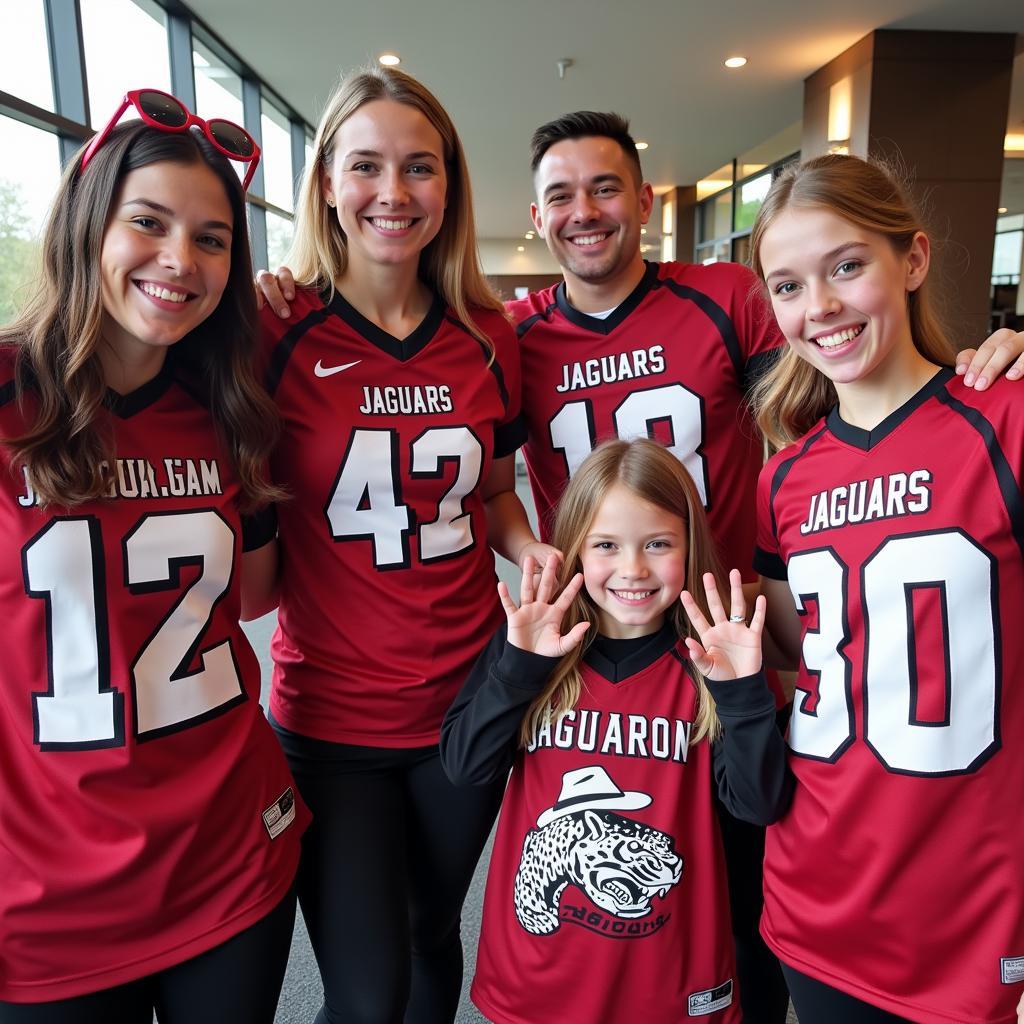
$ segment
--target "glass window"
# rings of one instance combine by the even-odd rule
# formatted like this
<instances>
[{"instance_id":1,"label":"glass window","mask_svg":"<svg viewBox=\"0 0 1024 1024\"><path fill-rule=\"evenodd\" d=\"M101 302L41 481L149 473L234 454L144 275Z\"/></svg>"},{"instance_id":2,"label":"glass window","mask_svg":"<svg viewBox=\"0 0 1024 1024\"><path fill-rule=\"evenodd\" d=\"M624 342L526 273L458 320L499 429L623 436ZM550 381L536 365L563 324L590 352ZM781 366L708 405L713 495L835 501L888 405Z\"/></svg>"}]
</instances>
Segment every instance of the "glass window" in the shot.
<instances>
[{"instance_id":1,"label":"glass window","mask_svg":"<svg viewBox=\"0 0 1024 1024\"><path fill-rule=\"evenodd\" d=\"M759 210L771 186L771 173L766 173L739 187L739 201L736 207L735 223L734 230L739 231L750 229Z\"/></svg>"},{"instance_id":2,"label":"glass window","mask_svg":"<svg viewBox=\"0 0 1024 1024\"><path fill-rule=\"evenodd\" d=\"M261 105L262 160L265 186L264 195L267 201L290 212L293 208L293 174L292 170L290 125L287 116L270 103L263 97Z\"/></svg>"},{"instance_id":3,"label":"glass window","mask_svg":"<svg viewBox=\"0 0 1024 1024\"><path fill-rule=\"evenodd\" d=\"M34 269L38 251L38 236L61 173L57 136L0 115L0 152L17 155L16 159L5 160L0 171L0 323L9 323L25 298L24 286Z\"/></svg>"},{"instance_id":4,"label":"glass window","mask_svg":"<svg viewBox=\"0 0 1024 1024\"><path fill-rule=\"evenodd\" d=\"M225 64L223 60L201 42L195 41L193 55L197 108L196 113L205 118L223 118L244 126L244 117L241 78Z\"/></svg>"},{"instance_id":5,"label":"glass window","mask_svg":"<svg viewBox=\"0 0 1024 1024\"><path fill-rule=\"evenodd\" d=\"M97 130L104 125L129 90L146 87L171 92L167 29L163 9L149 0L81 0L81 5L91 124Z\"/></svg>"},{"instance_id":6,"label":"glass window","mask_svg":"<svg viewBox=\"0 0 1024 1024\"><path fill-rule=\"evenodd\" d=\"M1022 249L1024 242L1024 232L1018 230L999 233L995 237L992 272L992 280L1001 279L996 283L1005 283L1012 284L1017 282L1021 271Z\"/></svg>"},{"instance_id":7,"label":"glass window","mask_svg":"<svg viewBox=\"0 0 1024 1024\"><path fill-rule=\"evenodd\" d=\"M4 16L3 30L0 34L0 89L50 111L54 111L54 102L43 0L22 0L15 15L13 7Z\"/></svg>"},{"instance_id":8,"label":"glass window","mask_svg":"<svg viewBox=\"0 0 1024 1024\"><path fill-rule=\"evenodd\" d=\"M290 247L293 235L293 221L274 214L268 210L266 214L268 267L275 270L284 264L286 255Z\"/></svg>"},{"instance_id":9,"label":"glass window","mask_svg":"<svg viewBox=\"0 0 1024 1024\"><path fill-rule=\"evenodd\" d=\"M714 199L701 203L700 218L700 240L704 241L729 235L731 231L732 203L733 190L729 189L720 193Z\"/></svg>"}]
</instances>

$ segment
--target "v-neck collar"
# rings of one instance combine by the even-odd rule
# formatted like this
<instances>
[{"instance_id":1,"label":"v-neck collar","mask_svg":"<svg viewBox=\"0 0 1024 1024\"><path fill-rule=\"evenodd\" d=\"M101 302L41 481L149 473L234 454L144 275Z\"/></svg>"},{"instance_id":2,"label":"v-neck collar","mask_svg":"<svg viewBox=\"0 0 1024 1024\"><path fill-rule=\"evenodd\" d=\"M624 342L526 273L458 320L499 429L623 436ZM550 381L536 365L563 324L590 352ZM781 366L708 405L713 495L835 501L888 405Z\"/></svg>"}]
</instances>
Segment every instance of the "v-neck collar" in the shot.
<instances>
[{"instance_id":1,"label":"v-neck collar","mask_svg":"<svg viewBox=\"0 0 1024 1024\"><path fill-rule=\"evenodd\" d=\"M156 376L129 393L121 394L108 388L104 400L105 406L120 419L129 419L152 405L164 395L174 381L174 377L167 360Z\"/></svg>"},{"instance_id":2,"label":"v-neck collar","mask_svg":"<svg viewBox=\"0 0 1024 1024\"><path fill-rule=\"evenodd\" d=\"M828 414L826 423L829 429L839 440L864 451L869 451L880 443L894 431L922 405L943 389L955 373L951 368L943 367L914 395L872 429L868 430L849 424L840 417L838 403Z\"/></svg>"},{"instance_id":3,"label":"v-neck collar","mask_svg":"<svg viewBox=\"0 0 1024 1024\"><path fill-rule=\"evenodd\" d=\"M407 362L422 350L436 334L444 318L447 306L442 297L435 292L431 306L421 323L404 339L399 339L385 331L362 314L336 290L331 298L326 292L321 295L324 306L340 318L368 342L398 361Z\"/></svg>"},{"instance_id":4,"label":"v-neck collar","mask_svg":"<svg viewBox=\"0 0 1024 1024\"><path fill-rule=\"evenodd\" d=\"M564 279L556 288L555 297L559 310L568 321L579 327L599 334L608 335L613 331L632 313L651 290L658 284L658 264L645 261L645 272L639 283L617 308L605 318L592 317L578 310L569 303Z\"/></svg>"},{"instance_id":5,"label":"v-neck collar","mask_svg":"<svg viewBox=\"0 0 1024 1024\"><path fill-rule=\"evenodd\" d=\"M647 642L641 645L626 657L616 663L612 661L593 645L584 654L584 662L611 683L619 683L649 667L679 643L679 639L671 623L667 620L658 632L646 637Z\"/></svg>"}]
</instances>

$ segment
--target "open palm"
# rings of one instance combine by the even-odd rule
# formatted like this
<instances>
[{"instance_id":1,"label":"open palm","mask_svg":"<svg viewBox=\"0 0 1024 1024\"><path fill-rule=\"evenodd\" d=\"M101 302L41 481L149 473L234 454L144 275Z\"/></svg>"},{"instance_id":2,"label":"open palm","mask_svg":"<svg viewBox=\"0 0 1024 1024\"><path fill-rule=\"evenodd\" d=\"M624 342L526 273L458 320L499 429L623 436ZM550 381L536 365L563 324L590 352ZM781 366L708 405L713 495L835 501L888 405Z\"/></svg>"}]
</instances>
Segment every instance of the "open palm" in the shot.
<instances>
[{"instance_id":1,"label":"open palm","mask_svg":"<svg viewBox=\"0 0 1024 1024\"><path fill-rule=\"evenodd\" d=\"M507 641L517 648L550 657L561 657L580 644L590 623L584 622L575 625L566 635L561 633L561 623L570 605L583 583L582 574L577 573L556 599L552 600L557 588L558 557L548 557L538 581L535 581L536 562L531 555L524 559L519 606L513 601L504 582L498 583L498 593L507 618L508 628Z\"/></svg>"},{"instance_id":2,"label":"open palm","mask_svg":"<svg viewBox=\"0 0 1024 1024\"><path fill-rule=\"evenodd\" d=\"M702 577L708 606L713 622L708 621L688 591L684 590L680 598L689 619L700 639L700 643L688 637L685 641L695 667L707 678L717 681L739 678L752 675L761 669L762 661L761 647L766 605L763 595L757 596L754 613L748 626L745 620L745 604L740 573L735 569L730 572L730 613L726 614L713 574L707 573Z\"/></svg>"}]
</instances>

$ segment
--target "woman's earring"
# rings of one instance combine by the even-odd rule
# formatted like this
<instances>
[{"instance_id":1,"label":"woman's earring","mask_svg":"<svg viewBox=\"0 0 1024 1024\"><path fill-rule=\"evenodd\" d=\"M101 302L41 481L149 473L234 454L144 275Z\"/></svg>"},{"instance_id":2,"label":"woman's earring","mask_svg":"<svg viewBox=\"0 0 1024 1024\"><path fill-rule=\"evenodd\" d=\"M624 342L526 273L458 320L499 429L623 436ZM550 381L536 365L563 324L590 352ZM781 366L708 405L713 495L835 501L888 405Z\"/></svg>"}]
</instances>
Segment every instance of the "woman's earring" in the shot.
<instances>
[{"instance_id":1,"label":"woman's earring","mask_svg":"<svg viewBox=\"0 0 1024 1024\"><path fill-rule=\"evenodd\" d=\"M335 200L331 196L326 197L326 202L329 207L334 208L335 206Z\"/></svg>"}]
</instances>

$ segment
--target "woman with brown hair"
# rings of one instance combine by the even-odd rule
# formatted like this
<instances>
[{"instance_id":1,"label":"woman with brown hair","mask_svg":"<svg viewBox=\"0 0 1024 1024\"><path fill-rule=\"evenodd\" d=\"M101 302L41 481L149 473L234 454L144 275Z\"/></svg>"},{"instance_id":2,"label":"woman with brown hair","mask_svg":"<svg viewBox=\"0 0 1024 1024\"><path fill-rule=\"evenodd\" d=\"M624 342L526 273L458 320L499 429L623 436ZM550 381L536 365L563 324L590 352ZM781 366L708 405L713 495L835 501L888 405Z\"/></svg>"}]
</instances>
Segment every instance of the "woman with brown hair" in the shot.
<instances>
[{"instance_id":1,"label":"woman with brown hair","mask_svg":"<svg viewBox=\"0 0 1024 1024\"><path fill-rule=\"evenodd\" d=\"M487 787L511 773L491 860L473 999L488 1019L543 1024L554 1019L584 1024L612 1024L634 1020L670 1024L694 1015L731 1023L740 1019L723 852L713 800L713 779L729 811L744 819L768 824L782 814L788 799L784 744L775 724L774 701L760 670L764 597L759 597L748 628L739 572L730 573L728 616L719 595L711 536L696 487L676 456L654 441L604 443L582 462L558 505L553 540L566 555L560 574L550 558L537 585L527 565L518 608L499 583L507 621L484 651L444 723L442 746L445 768L456 782ZM699 602L682 589L703 581Z\"/></svg>"},{"instance_id":2,"label":"woman with brown hair","mask_svg":"<svg viewBox=\"0 0 1024 1024\"><path fill-rule=\"evenodd\" d=\"M267 575L267 606L280 602L271 714L303 795L315 814L300 867L299 896L326 990L317 1022L426 1024L453 1020L462 986L461 904L500 800L500 783L481 790L456 790L444 776L437 750L441 719L475 658L502 615L495 594L492 546L521 565L528 553L543 556L514 491L513 453L521 442L518 356L514 334L478 266L471 195L463 150L449 116L424 86L399 70L377 68L350 74L327 102L301 189L291 261L300 285L287 322L264 310L269 388L284 419L284 434L272 461L273 475L294 497L279 507L280 576Z\"/></svg>"},{"instance_id":3,"label":"woman with brown hair","mask_svg":"<svg viewBox=\"0 0 1024 1024\"><path fill-rule=\"evenodd\" d=\"M300 834L308 818L259 703L259 665L237 622L251 560L270 538L256 511L281 494L265 480L263 466L276 435L276 414L252 373L255 321L243 191L225 155L253 164L259 152L242 130L225 122L201 122L165 93L130 92L115 119L68 165L54 201L43 242L43 265L32 301L16 322L0 331L0 530L6 538L0 563L0 604L7 643L0 676L0 1017L3 1024L150 1024L155 1009L162 1022L271 1022L290 949ZM144 121L113 126L130 104Z\"/></svg>"}]
</instances>

